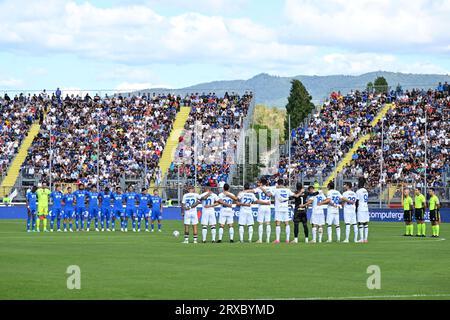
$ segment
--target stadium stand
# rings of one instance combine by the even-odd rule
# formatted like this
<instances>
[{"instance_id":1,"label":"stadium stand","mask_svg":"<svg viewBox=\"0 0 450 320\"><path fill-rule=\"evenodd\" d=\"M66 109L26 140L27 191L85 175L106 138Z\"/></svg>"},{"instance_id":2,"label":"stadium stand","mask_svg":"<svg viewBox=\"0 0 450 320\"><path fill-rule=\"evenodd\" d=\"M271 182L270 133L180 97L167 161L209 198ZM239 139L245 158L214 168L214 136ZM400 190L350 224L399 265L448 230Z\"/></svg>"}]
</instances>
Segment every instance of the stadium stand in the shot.
<instances>
[{"instance_id":1,"label":"stadium stand","mask_svg":"<svg viewBox=\"0 0 450 320\"><path fill-rule=\"evenodd\" d=\"M425 122L427 126L428 144L428 157L427 182L428 186L439 187L446 186L442 176L450 164L449 150L450 146L450 95L446 92L436 91L411 90L399 95L394 103L395 107L387 113L384 123L384 148L383 152L384 166L381 182L384 184L404 182L410 183L417 182L420 186L425 180ZM378 185L380 181L380 168L382 137L382 126L381 122L374 128L372 137L367 143L360 147L354 155L352 163L343 171L345 178L364 175L372 187Z\"/></svg>"},{"instance_id":2,"label":"stadium stand","mask_svg":"<svg viewBox=\"0 0 450 320\"><path fill-rule=\"evenodd\" d=\"M390 101L391 97L384 94L374 94L357 91L353 91L344 96L338 92L333 92L317 114L312 116L306 125L293 130L291 151L292 157L291 162L294 168L293 173L298 180L309 179L318 179L322 180L330 174L338 163L360 137L370 132L372 128L371 123L382 109L384 104ZM281 160L279 175L286 177L287 172L286 159Z\"/></svg>"},{"instance_id":3,"label":"stadium stand","mask_svg":"<svg viewBox=\"0 0 450 320\"><path fill-rule=\"evenodd\" d=\"M52 175L52 181L63 183L76 183L93 184L97 183L97 165L99 169L99 181L102 186L120 183L129 179L146 179L147 183L159 177L158 163L179 108L180 97L160 95L151 97L145 96L139 97L135 96L127 97L120 96L100 98L97 94L93 99L88 94L84 97L67 95L63 101L53 101L50 109L38 136L29 150L27 159L23 166L23 174L49 178L50 170L50 144L53 151L51 171ZM147 164L147 174L145 178L145 163Z\"/></svg>"},{"instance_id":4,"label":"stadium stand","mask_svg":"<svg viewBox=\"0 0 450 320\"><path fill-rule=\"evenodd\" d=\"M195 181L196 164L197 162L197 181L199 185L207 185L215 187L228 181L231 165L234 161L244 119L247 115L253 96L246 92L242 97L234 93L226 94L222 97L218 97L214 93L190 96L191 111L186 123L184 133L180 138L174 162L171 164L168 175L169 179L176 179L178 174L188 180Z\"/></svg>"}]
</instances>

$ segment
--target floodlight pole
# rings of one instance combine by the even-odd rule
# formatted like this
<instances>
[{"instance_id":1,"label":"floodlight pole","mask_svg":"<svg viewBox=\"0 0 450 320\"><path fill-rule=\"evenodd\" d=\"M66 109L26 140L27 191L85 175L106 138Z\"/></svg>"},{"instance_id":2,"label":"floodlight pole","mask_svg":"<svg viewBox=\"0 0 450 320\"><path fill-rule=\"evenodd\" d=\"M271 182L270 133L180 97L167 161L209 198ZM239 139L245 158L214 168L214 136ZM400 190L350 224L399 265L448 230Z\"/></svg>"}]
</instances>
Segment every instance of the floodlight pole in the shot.
<instances>
[{"instance_id":1,"label":"floodlight pole","mask_svg":"<svg viewBox=\"0 0 450 320\"><path fill-rule=\"evenodd\" d=\"M425 106L425 141L424 143L425 153L424 178L425 178L424 193L424 194L426 198L427 190L427 161L428 163L427 154L427 119L427 111Z\"/></svg>"},{"instance_id":2,"label":"floodlight pole","mask_svg":"<svg viewBox=\"0 0 450 320\"><path fill-rule=\"evenodd\" d=\"M289 158L288 159L288 185L290 188L291 184L291 142L292 144L291 137L291 117L289 113L288 118L288 132L289 136L288 145L289 150L288 151Z\"/></svg>"},{"instance_id":3,"label":"floodlight pole","mask_svg":"<svg viewBox=\"0 0 450 320\"><path fill-rule=\"evenodd\" d=\"M382 193L382 179L383 173L384 155L384 118L381 119L382 123L381 140L381 152L380 171L380 179L379 181L380 185L380 189L379 206L381 209L382 205L381 195Z\"/></svg>"},{"instance_id":4,"label":"floodlight pole","mask_svg":"<svg viewBox=\"0 0 450 320\"><path fill-rule=\"evenodd\" d=\"M50 115L50 121L49 138L50 153L49 166L49 185L51 191L52 189L52 161L53 157L52 142L52 120Z\"/></svg>"}]
</instances>

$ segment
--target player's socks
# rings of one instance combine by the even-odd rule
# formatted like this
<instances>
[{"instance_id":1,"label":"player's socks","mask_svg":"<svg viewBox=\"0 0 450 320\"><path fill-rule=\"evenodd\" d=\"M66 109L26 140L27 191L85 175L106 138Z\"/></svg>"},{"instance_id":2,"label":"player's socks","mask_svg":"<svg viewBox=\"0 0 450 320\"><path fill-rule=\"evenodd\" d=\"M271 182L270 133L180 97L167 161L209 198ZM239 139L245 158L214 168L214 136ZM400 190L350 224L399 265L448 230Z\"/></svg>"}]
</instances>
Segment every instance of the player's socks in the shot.
<instances>
[{"instance_id":1,"label":"player's socks","mask_svg":"<svg viewBox=\"0 0 450 320\"><path fill-rule=\"evenodd\" d=\"M61 220L59 217L57 220L57 225L58 231L60 229L61 221Z\"/></svg>"},{"instance_id":2,"label":"player's socks","mask_svg":"<svg viewBox=\"0 0 450 320\"><path fill-rule=\"evenodd\" d=\"M55 220L54 220L53 216L50 221L50 229L53 229Z\"/></svg>"},{"instance_id":3,"label":"player's socks","mask_svg":"<svg viewBox=\"0 0 450 320\"><path fill-rule=\"evenodd\" d=\"M28 217L27 220L27 231L30 230L31 221L31 217Z\"/></svg>"},{"instance_id":4,"label":"player's socks","mask_svg":"<svg viewBox=\"0 0 450 320\"><path fill-rule=\"evenodd\" d=\"M35 230L36 224L36 218L34 215L32 218L32 228L31 226L32 230Z\"/></svg>"},{"instance_id":5,"label":"player's socks","mask_svg":"<svg viewBox=\"0 0 450 320\"><path fill-rule=\"evenodd\" d=\"M67 224L64 220L63 224L63 228L66 229L67 228Z\"/></svg>"},{"instance_id":6,"label":"player's socks","mask_svg":"<svg viewBox=\"0 0 450 320\"><path fill-rule=\"evenodd\" d=\"M234 227L230 227L229 230L229 234L230 240L234 240Z\"/></svg>"},{"instance_id":7,"label":"player's socks","mask_svg":"<svg viewBox=\"0 0 450 320\"><path fill-rule=\"evenodd\" d=\"M323 227L319 227L318 232L318 236L319 242L322 242L323 234Z\"/></svg>"},{"instance_id":8,"label":"player's socks","mask_svg":"<svg viewBox=\"0 0 450 320\"><path fill-rule=\"evenodd\" d=\"M350 236L350 226L351 228L350 224L346 224L345 235L345 241L348 241Z\"/></svg>"},{"instance_id":9,"label":"player's socks","mask_svg":"<svg viewBox=\"0 0 450 320\"><path fill-rule=\"evenodd\" d=\"M239 233L240 241L243 242L244 240L244 226L240 225L239 228Z\"/></svg>"},{"instance_id":10,"label":"player's socks","mask_svg":"<svg viewBox=\"0 0 450 320\"><path fill-rule=\"evenodd\" d=\"M327 228L327 233L328 239L327 237L328 241L332 241L332 227L330 224Z\"/></svg>"},{"instance_id":11,"label":"player's socks","mask_svg":"<svg viewBox=\"0 0 450 320\"><path fill-rule=\"evenodd\" d=\"M359 232L360 238L359 236L360 240L364 240L364 227L365 226L361 225L359 227Z\"/></svg>"},{"instance_id":12,"label":"player's socks","mask_svg":"<svg viewBox=\"0 0 450 320\"><path fill-rule=\"evenodd\" d=\"M266 230L267 240L268 244L270 242L271 232L271 226L270 224L266 226Z\"/></svg>"},{"instance_id":13,"label":"player's socks","mask_svg":"<svg viewBox=\"0 0 450 320\"><path fill-rule=\"evenodd\" d=\"M77 230L79 226L79 222L78 218L75 218L75 224Z\"/></svg>"},{"instance_id":14,"label":"player's socks","mask_svg":"<svg viewBox=\"0 0 450 320\"><path fill-rule=\"evenodd\" d=\"M132 221L132 225L133 229L136 229L136 221L134 218Z\"/></svg>"},{"instance_id":15,"label":"player's socks","mask_svg":"<svg viewBox=\"0 0 450 320\"><path fill-rule=\"evenodd\" d=\"M139 231L141 228L141 220L139 217L138 222L138 227L137 227Z\"/></svg>"},{"instance_id":16,"label":"player's socks","mask_svg":"<svg viewBox=\"0 0 450 320\"><path fill-rule=\"evenodd\" d=\"M69 222L69 228L71 231L73 227L73 223L71 222Z\"/></svg>"},{"instance_id":17,"label":"player's socks","mask_svg":"<svg viewBox=\"0 0 450 320\"><path fill-rule=\"evenodd\" d=\"M337 242L340 242L341 236L341 232L339 224L337 227L336 225L336 232Z\"/></svg>"},{"instance_id":18,"label":"player's socks","mask_svg":"<svg viewBox=\"0 0 450 320\"><path fill-rule=\"evenodd\" d=\"M280 241L281 230L281 226L276 226L276 241Z\"/></svg>"},{"instance_id":19,"label":"player's socks","mask_svg":"<svg viewBox=\"0 0 450 320\"><path fill-rule=\"evenodd\" d=\"M212 241L215 242L216 240L216 232L217 234L216 230L216 227L214 226L211 227ZM160 230L159 226L158 229Z\"/></svg>"},{"instance_id":20,"label":"player's socks","mask_svg":"<svg viewBox=\"0 0 450 320\"><path fill-rule=\"evenodd\" d=\"M103 217L100 221L101 228L104 229L104 225L105 225Z\"/></svg>"},{"instance_id":21,"label":"player's socks","mask_svg":"<svg viewBox=\"0 0 450 320\"><path fill-rule=\"evenodd\" d=\"M151 226L151 230L154 230L154 223L152 223Z\"/></svg>"},{"instance_id":22,"label":"player's socks","mask_svg":"<svg viewBox=\"0 0 450 320\"><path fill-rule=\"evenodd\" d=\"M423 223L422 226L422 235L425 236L426 236L426 223Z\"/></svg>"},{"instance_id":23,"label":"player's socks","mask_svg":"<svg viewBox=\"0 0 450 320\"><path fill-rule=\"evenodd\" d=\"M44 218L43 221L43 227L44 231L47 230L47 218Z\"/></svg>"},{"instance_id":24,"label":"player's socks","mask_svg":"<svg viewBox=\"0 0 450 320\"><path fill-rule=\"evenodd\" d=\"M219 241L222 241L224 230L224 228L223 227L219 227L218 238Z\"/></svg>"},{"instance_id":25,"label":"player's socks","mask_svg":"<svg viewBox=\"0 0 450 320\"><path fill-rule=\"evenodd\" d=\"M261 224L259 224L258 229L258 241L262 241L263 233L263 225Z\"/></svg>"},{"instance_id":26,"label":"player's socks","mask_svg":"<svg viewBox=\"0 0 450 320\"><path fill-rule=\"evenodd\" d=\"M145 227L147 231L149 228L149 222L146 218L145 223Z\"/></svg>"},{"instance_id":27,"label":"player's socks","mask_svg":"<svg viewBox=\"0 0 450 320\"><path fill-rule=\"evenodd\" d=\"M189 239L189 233L185 233L184 238L185 243L188 243Z\"/></svg>"},{"instance_id":28,"label":"player's socks","mask_svg":"<svg viewBox=\"0 0 450 320\"><path fill-rule=\"evenodd\" d=\"M409 228L409 233L412 237L414 233L414 226L415 225L411 224L409 226L410 230Z\"/></svg>"},{"instance_id":29,"label":"player's socks","mask_svg":"<svg viewBox=\"0 0 450 320\"><path fill-rule=\"evenodd\" d=\"M364 226L364 232L365 230L364 235L364 240L367 241L368 239L369 230L369 226L367 225Z\"/></svg>"},{"instance_id":30,"label":"player's socks","mask_svg":"<svg viewBox=\"0 0 450 320\"><path fill-rule=\"evenodd\" d=\"M202 231L202 241L204 242L206 241L207 233L207 227L205 226L203 226Z\"/></svg>"},{"instance_id":31,"label":"player's socks","mask_svg":"<svg viewBox=\"0 0 450 320\"><path fill-rule=\"evenodd\" d=\"M194 243L197 243L198 241L198 235L194 234L194 238L193 236L194 240Z\"/></svg>"},{"instance_id":32,"label":"player's socks","mask_svg":"<svg viewBox=\"0 0 450 320\"><path fill-rule=\"evenodd\" d=\"M98 220L96 217L95 222L95 227L97 230L98 226Z\"/></svg>"},{"instance_id":33,"label":"player's socks","mask_svg":"<svg viewBox=\"0 0 450 320\"><path fill-rule=\"evenodd\" d=\"M407 224L405 228L406 232L405 230L405 235L408 235L406 236L410 235L409 231L410 233L410 226L408 225Z\"/></svg>"},{"instance_id":34,"label":"player's socks","mask_svg":"<svg viewBox=\"0 0 450 320\"><path fill-rule=\"evenodd\" d=\"M317 229L316 227L312 227L312 241L315 242L316 242L317 236Z\"/></svg>"},{"instance_id":35,"label":"player's socks","mask_svg":"<svg viewBox=\"0 0 450 320\"><path fill-rule=\"evenodd\" d=\"M436 228L436 236L439 236L440 234L440 225L439 224L435 226Z\"/></svg>"},{"instance_id":36,"label":"player's socks","mask_svg":"<svg viewBox=\"0 0 450 320\"><path fill-rule=\"evenodd\" d=\"M40 228L40 221L41 221L39 217L38 217L36 221L36 230L39 230Z\"/></svg>"},{"instance_id":37,"label":"player's socks","mask_svg":"<svg viewBox=\"0 0 450 320\"><path fill-rule=\"evenodd\" d=\"M286 225L286 231L285 229L286 235L286 242L289 242L290 238L290 225Z\"/></svg>"},{"instance_id":38,"label":"player's socks","mask_svg":"<svg viewBox=\"0 0 450 320\"><path fill-rule=\"evenodd\" d=\"M253 226L249 226L248 228L249 238L249 242L251 242L253 238Z\"/></svg>"},{"instance_id":39,"label":"player's socks","mask_svg":"<svg viewBox=\"0 0 450 320\"><path fill-rule=\"evenodd\" d=\"M159 223L158 226L158 230L161 230L162 224Z\"/></svg>"}]
</instances>

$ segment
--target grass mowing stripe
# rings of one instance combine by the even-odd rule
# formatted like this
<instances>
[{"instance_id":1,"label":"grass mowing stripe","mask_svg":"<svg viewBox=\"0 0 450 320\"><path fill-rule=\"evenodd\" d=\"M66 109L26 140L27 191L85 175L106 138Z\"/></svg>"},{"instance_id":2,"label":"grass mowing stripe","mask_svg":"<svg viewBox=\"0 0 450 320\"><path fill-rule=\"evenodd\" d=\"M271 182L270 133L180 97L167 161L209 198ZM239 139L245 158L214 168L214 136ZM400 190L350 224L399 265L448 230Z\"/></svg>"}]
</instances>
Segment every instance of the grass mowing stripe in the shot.
<instances>
[{"instance_id":1,"label":"grass mowing stripe","mask_svg":"<svg viewBox=\"0 0 450 320\"><path fill-rule=\"evenodd\" d=\"M404 229L403 223L370 223L369 244L352 243L346 244L340 243L304 244L302 234L298 245L250 244L228 243L228 229L225 229L223 244L181 245L182 237L175 239L172 235L173 230L183 230L182 221L165 221L162 233L105 233L24 233L25 221L15 220L0 220L0 298L6 299L249 299L297 297L296 299L423 299L448 298L450 283L448 268L450 261L450 243L444 239L450 236L445 224L441 226L442 239L400 237ZM75 264L81 267L81 290L67 290L67 266ZM381 270L381 290L367 290L367 267L371 265L379 265Z\"/></svg>"}]
</instances>

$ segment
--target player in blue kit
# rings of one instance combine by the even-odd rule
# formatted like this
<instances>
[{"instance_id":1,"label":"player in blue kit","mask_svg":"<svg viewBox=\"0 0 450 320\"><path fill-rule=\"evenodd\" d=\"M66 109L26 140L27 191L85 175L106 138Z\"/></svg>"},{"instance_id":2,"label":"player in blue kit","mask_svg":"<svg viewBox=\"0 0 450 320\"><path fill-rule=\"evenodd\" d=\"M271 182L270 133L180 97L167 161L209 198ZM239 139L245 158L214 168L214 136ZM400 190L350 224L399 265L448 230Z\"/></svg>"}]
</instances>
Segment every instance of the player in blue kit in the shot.
<instances>
[{"instance_id":1,"label":"player in blue kit","mask_svg":"<svg viewBox=\"0 0 450 320\"><path fill-rule=\"evenodd\" d=\"M67 223L69 223L69 231L73 233L73 227L72 229L74 214L75 216L74 205L75 196L72 192L72 188L70 187L69 187L67 188L67 192L63 197L63 202L64 208L63 210L64 214L63 218L64 218L63 224L64 230L64 232L67 232Z\"/></svg>"},{"instance_id":2,"label":"player in blue kit","mask_svg":"<svg viewBox=\"0 0 450 320\"><path fill-rule=\"evenodd\" d=\"M155 189L152 198L152 204L151 225L151 229L153 233L154 231L154 223L157 219L158 223L158 232L161 232L162 208L162 200L157 189Z\"/></svg>"},{"instance_id":3,"label":"player in blue kit","mask_svg":"<svg viewBox=\"0 0 450 320\"><path fill-rule=\"evenodd\" d=\"M31 190L26 195L26 200L28 212L27 225L27 232L31 232L35 230L36 219L37 209L37 193L36 195L37 187L33 186Z\"/></svg>"},{"instance_id":4,"label":"player in blue kit","mask_svg":"<svg viewBox=\"0 0 450 320\"><path fill-rule=\"evenodd\" d=\"M123 202L124 196L122 193L121 187L116 187L116 192L112 194L113 203L112 222L112 231L115 232L115 229L116 219L120 219L121 223L121 230L123 233L124 229L124 223L125 219L123 206Z\"/></svg>"},{"instance_id":5,"label":"player in blue kit","mask_svg":"<svg viewBox=\"0 0 450 320\"><path fill-rule=\"evenodd\" d=\"M106 229L109 233L110 229L110 222L112 210L111 203L112 198L112 194L109 189L110 188L106 187L104 192L100 192L99 196L101 201L101 216L100 220L101 222L101 229L102 233L105 229L104 230L105 224L105 220L106 222Z\"/></svg>"},{"instance_id":6,"label":"player in blue kit","mask_svg":"<svg viewBox=\"0 0 450 320\"><path fill-rule=\"evenodd\" d=\"M126 233L128 230L128 219L132 219L132 224L133 232L136 232L136 212L137 214L136 202L138 198L138 194L134 191L133 186L130 185L128 188L128 192L124 194L124 200L126 201L125 216L125 223L124 228Z\"/></svg>"},{"instance_id":7,"label":"player in blue kit","mask_svg":"<svg viewBox=\"0 0 450 320\"><path fill-rule=\"evenodd\" d=\"M84 185L80 184L78 190L73 193L75 197L76 206L75 209L75 218L76 230L79 231L83 231L84 227L84 217L86 210L86 203L85 203L87 191L84 189Z\"/></svg>"},{"instance_id":8,"label":"player in blue kit","mask_svg":"<svg viewBox=\"0 0 450 320\"><path fill-rule=\"evenodd\" d=\"M140 232L141 230L141 221L145 219L145 231L149 233L149 217L150 209L152 205L152 199L151 195L148 194L146 188L142 188L141 193L138 197L138 200L139 204L137 212L138 212L138 224L137 231Z\"/></svg>"},{"instance_id":9,"label":"player in blue kit","mask_svg":"<svg viewBox=\"0 0 450 320\"><path fill-rule=\"evenodd\" d=\"M99 216L100 218L99 198L99 194L97 190L96 186L92 186L91 191L87 193L87 196L89 204L89 214L87 223L87 227L86 231L89 232L90 230L90 226L93 218L95 221L95 231L99 232L98 226Z\"/></svg>"},{"instance_id":10,"label":"player in blue kit","mask_svg":"<svg viewBox=\"0 0 450 320\"><path fill-rule=\"evenodd\" d=\"M61 191L61 187L60 185L56 185L55 191L54 191L50 194L50 198L52 199L53 204L51 212L50 229L51 232L55 231L54 230L54 225L56 219L57 221L57 232L61 232L60 226L61 220L61 216L63 215L63 211L62 204L63 194Z\"/></svg>"}]
</instances>

